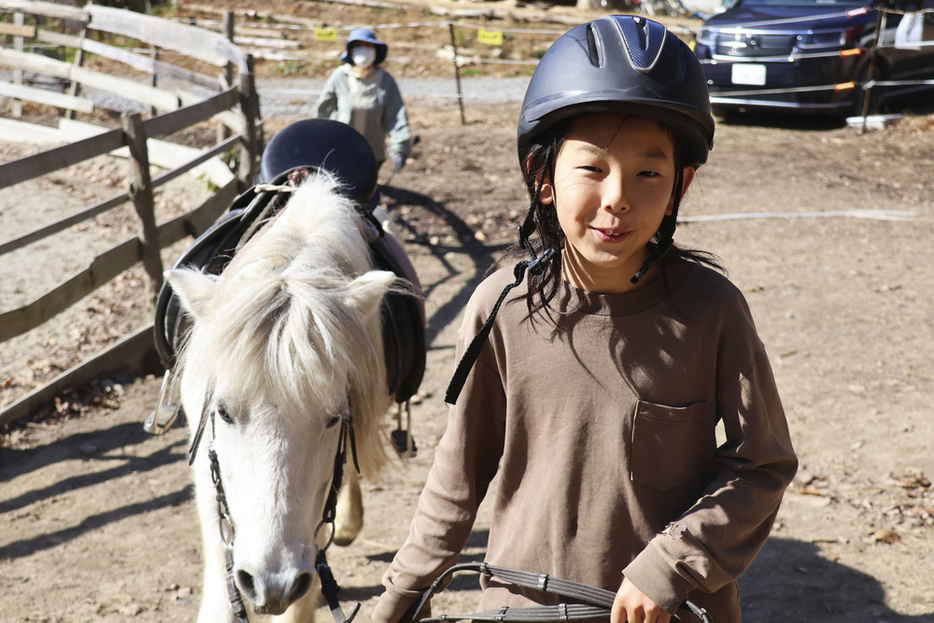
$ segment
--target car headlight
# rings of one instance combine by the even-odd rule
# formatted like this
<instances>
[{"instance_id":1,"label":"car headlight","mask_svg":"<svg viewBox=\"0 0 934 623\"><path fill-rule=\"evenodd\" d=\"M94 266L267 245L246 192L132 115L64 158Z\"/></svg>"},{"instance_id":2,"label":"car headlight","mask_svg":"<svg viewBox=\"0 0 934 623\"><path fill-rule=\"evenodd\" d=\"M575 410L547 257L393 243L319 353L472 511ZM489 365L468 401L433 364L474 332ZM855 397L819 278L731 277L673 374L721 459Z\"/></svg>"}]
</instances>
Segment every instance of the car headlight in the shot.
<instances>
[{"instance_id":1,"label":"car headlight","mask_svg":"<svg viewBox=\"0 0 934 623\"><path fill-rule=\"evenodd\" d=\"M821 48L845 48L854 47L858 42L858 38L865 28L858 27L856 28L849 28L841 30L837 29L825 31L809 31L797 37L799 43L799 47L803 49L820 47Z\"/></svg>"}]
</instances>

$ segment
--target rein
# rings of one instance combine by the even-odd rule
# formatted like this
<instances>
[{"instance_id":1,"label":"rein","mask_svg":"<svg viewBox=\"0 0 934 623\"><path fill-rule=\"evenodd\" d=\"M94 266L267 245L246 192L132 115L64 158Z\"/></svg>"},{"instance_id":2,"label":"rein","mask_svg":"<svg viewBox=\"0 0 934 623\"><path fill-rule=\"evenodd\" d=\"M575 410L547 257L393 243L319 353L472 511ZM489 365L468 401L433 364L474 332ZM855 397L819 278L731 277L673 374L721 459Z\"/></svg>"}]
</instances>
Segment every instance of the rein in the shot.
<instances>
[{"instance_id":1,"label":"rein","mask_svg":"<svg viewBox=\"0 0 934 623\"><path fill-rule=\"evenodd\" d=\"M495 623L541 623L563 621L575 621L608 620L616 594L608 590L546 575L490 565L485 562L456 564L439 576L418 602L403 615L399 623L438 623L463 620L479 621ZM583 603L560 603L556 605L512 608L508 607L466 615L441 615L437 617L418 619L418 615L426 606L434 594L443 590L446 577L460 571L472 571L520 587L535 589L541 592L570 598ZM705 623L713 623L705 610L686 600L682 606L698 617Z\"/></svg>"},{"instance_id":2,"label":"rein","mask_svg":"<svg viewBox=\"0 0 934 623\"><path fill-rule=\"evenodd\" d=\"M322 591L336 623L352 623L361 606L358 602L348 615L344 614L337 595L340 590L326 558L326 552L333 540L337 501L343 478L344 469L347 459L348 444L355 469L359 472L359 468L352 417L350 412L347 417L341 419L341 430L334 462L334 467L330 490L323 510L322 517L315 530L315 537L324 524L330 525L330 533L327 544L316 552L315 567L321 581ZM208 456L212 481L218 506L220 536L225 549L226 584L229 597L237 623L248 623L247 612L235 580L233 554L235 528L229 510L223 485L219 462L214 446L215 432L215 410L210 408L211 401L210 397L205 401L199 423L188 452L190 466L194 461L210 414L212 440L208 447Z\"/></svg>"}]
</instances>

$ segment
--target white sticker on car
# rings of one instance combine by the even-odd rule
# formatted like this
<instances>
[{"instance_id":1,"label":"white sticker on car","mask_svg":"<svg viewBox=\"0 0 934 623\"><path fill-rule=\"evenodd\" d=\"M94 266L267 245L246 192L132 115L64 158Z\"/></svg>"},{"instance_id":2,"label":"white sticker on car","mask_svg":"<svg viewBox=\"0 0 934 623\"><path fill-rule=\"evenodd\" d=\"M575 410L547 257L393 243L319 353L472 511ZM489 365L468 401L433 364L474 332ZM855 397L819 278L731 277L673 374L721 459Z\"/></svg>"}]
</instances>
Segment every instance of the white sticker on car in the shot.
<instances>
[{"instance_id":1,"label":"white sticker on car","mask_svg":"<svg viewBox=\"0 0 934 623\"><path fill-rule=\"evenodd\" d=\"M732 67L731 79L733 84L752 85L762 86L766 84L766 66L761 64L735 63Z\"/></svg>"}]
</instances>

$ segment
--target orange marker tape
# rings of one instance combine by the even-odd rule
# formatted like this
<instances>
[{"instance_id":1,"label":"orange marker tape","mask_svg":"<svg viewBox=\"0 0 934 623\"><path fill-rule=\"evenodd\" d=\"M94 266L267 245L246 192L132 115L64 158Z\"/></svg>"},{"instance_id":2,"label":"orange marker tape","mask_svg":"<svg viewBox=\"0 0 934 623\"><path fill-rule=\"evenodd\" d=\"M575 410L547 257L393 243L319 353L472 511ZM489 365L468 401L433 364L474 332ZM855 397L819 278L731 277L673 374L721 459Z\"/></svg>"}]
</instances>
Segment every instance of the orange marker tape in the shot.
<instances>
[{"instance_id":1,"label":"orange marker tape","mask_svg":"<svg viewBox=\"0 0 934 623\"><path fill-rule=\"evenodd\" d=\"M839 91L854 89L856 86L855 82L851 81L846 83L834 84L834 90L838 92Z\"/></svg>"},{"instance_id":2,"label":"orange marker tape","mask_svg":"<svg viewBox=\"0 0 934 623\"><path fill-rule=\"evenodd\" d=\"M864 51L860 48L852 48L850 49L845 49L840 51L840 56L842 57L855 56L860 56Z\"/></svg>"}]
</instances>

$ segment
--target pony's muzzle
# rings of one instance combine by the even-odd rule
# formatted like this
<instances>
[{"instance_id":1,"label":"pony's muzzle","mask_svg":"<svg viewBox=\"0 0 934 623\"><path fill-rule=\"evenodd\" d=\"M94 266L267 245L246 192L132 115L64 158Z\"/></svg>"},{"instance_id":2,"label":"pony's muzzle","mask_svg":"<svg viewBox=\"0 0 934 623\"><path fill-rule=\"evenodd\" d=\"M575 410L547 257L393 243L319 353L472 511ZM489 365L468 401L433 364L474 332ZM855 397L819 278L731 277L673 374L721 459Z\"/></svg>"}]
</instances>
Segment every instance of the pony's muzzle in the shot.
<instances>
[{"instance_id":1,"label":"pony's muzzle","mask_svg":"<svg viewBox=\"0 0 934 623\"><path fill-rule=\"evenodd\" d=\"M298 569L276 573L254 574L244 568L240 568L235 571L235 579L238 589L251 603L255 612L260 615L281 615L294 603L309 591L313 583L314 575L312 568Z\"/></svg>"}]
</instances>

